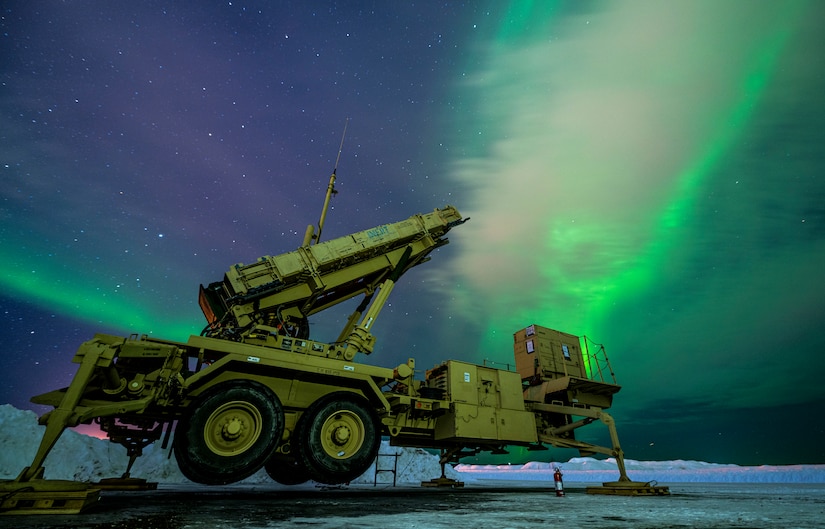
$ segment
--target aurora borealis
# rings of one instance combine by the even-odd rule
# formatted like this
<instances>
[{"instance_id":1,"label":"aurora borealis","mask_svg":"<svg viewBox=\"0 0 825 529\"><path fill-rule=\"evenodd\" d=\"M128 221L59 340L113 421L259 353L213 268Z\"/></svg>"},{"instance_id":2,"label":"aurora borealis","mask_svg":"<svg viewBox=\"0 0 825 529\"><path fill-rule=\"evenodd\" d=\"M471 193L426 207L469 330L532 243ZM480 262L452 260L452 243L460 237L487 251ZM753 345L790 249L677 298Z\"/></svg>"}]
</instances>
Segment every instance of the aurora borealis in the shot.
<instances>
[{"instance_id":1,"label":"aurora borealis","mask_svg":"<svg viewBox=\"0 0 825 529\"><path fill-rule=\"evenodd\" d=\"M818 2L545 2L523 1L478 3L340 2L293 5L287 2L208 2L195 7L157 2L6 2L2 11L0 244L4 358L1 402L27 408L29 396L70 382L73 351L96 332L145 333L182 342L205 323L197 306L197 284L218 280L230 265L296 249L307 225L316 222L345 121L350 118L324 238L331 238L451 204L472 220L450 233L451 244L402 279L374 327L379 345L367 361L390 366L413 356L423 370L447 358L507 363L512 359L512 333L534 322L604 343L622 389L612 409L627 456L636 459L690 459L747 464L825 463L825 427L809 417L824 406L825 339L820 331L825 313L825 153L825 68L819 57L825 41L817 24L825 10ZM336 313L313 322L313 337L336 336L339 324Z\"/></svg>"}]
</instances>

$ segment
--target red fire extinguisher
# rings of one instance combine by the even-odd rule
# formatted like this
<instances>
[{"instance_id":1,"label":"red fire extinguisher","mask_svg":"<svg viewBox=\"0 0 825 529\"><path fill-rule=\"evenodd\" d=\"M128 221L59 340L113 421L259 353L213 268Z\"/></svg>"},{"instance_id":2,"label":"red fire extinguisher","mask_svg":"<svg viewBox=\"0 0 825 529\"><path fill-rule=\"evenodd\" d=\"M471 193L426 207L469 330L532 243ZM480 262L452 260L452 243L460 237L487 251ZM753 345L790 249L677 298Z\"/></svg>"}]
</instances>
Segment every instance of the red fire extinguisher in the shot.
<instances>
[{"instance_id":1,"label":"red fire extinguisher","mask_svg":"<svg viewBox=\"0 0 825 529\"><path fill-rule=\"evenodd\" d=\"M556 496L560 497L564 496L563 484L562 473L560 467L556 466L554 473L554 481Z\"/></svg>"}]
</instances>

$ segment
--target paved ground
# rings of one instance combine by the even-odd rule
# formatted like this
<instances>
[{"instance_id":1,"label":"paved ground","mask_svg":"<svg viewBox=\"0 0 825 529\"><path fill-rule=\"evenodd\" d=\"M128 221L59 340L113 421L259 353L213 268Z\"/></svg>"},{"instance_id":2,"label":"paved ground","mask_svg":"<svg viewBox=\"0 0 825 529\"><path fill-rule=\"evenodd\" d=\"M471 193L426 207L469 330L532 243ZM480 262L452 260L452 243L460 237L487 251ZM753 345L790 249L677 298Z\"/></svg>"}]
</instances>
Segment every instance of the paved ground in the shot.
<instances>
[{"instance_id":1,"label":"paved ground","mask_svg":"<svg viewBox=\"0 0 825 529\"><path fill-rule=\"evenodd\" d=\"M0 528L143 529L262 528L305 527L314 529L479 528L512 529L540 527L619 528L820 528L825 517L825 484L776 485L772 484L670 484L672 495L664 497L616 497L587 495L583 485L567 484L565 497L557 498L549 487L526 483L503 485L490 482L461 489L436 490L413 487L381 487L363 486L334 490L323 490L312 487L288 490L269 488L163 488L152 492L104 493L99 503L81 515L0 516Z\"/></svg>"}]
</instances>

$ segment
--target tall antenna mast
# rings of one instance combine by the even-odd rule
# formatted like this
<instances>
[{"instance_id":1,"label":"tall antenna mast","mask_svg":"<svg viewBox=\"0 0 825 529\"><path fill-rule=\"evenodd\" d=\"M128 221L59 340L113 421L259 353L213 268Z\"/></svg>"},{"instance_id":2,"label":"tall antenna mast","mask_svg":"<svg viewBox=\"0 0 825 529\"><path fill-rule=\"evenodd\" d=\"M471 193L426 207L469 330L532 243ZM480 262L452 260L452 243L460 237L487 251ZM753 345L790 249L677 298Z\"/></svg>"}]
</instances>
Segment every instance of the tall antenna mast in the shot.
<instances>
[{"instance_id":1,"label":"tall antenna mast","mask_svg":"<svg viewBox=\"0 0 825 529\"><path fill-rule=\"evenodd\" d=\"M345 125L343 131L338 153L336 159L332 175L335 175L342 151L349 119L348 116L345 121Z\"/></svg>"},{"instance_id":2,"label":"tall antenna mast","mask_svg":"<svg viewBox=\"0 0 825 529\"><path fill-rule=\"evenodd\" d=\"M345 123L339 148L334 166L328 185L320 218L318 225L317 233L312 225L308 226L302 246L308 246L314 241L315 243L319 242L325 221L331 197L337 193L334 187L336 178L337 169L342 151L349 119L347 116Z\"/></svg>"}]
</instances>

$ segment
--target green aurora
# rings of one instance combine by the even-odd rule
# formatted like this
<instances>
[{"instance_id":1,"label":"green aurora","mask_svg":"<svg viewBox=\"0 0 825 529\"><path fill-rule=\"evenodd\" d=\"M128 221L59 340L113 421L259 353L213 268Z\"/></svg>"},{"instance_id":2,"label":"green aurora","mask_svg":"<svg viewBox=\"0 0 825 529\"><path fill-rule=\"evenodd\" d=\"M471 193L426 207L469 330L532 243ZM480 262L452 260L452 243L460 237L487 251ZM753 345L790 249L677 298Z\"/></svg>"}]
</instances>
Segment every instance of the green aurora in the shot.
<instances>
[{"instance_id":1,"label":"green aurora","mask_svg":"<svg viewBox=\"0 0 825 529\"><path fill-rule=\"evenodd\" d=\"M640 459L687 458L748 464L825 461L825 430L805 417L822 404L825 229L822 135L825 125L820 3L803 1L577 2L534 1L426 7L404 3L323 13L307 6L288 13L266 4L257 13L226 5L191 13L185 8L135 4L127 9L57 6L43 13L23 2L12 4L2 24L12 52L3 67L3 165L0 286L7 323L4 334L9 362L3 402L23 406L47 379L62 387L73 374L72 353L92 332L143 333L181 342L202 328L196 285L216 281L232 264L295 249L307 224L315 222L346 115L352 118L341 162L339 188L324 236L339 236L451 203L472 220L449 234L452 243L400 282L375 329L379 352L364 361L389 366L413 357L423 369L448 358L512 363L512 333L532 323L588 337L588 344L604 343L621 389L613 408L627 456ZM313 324L313 338L338 335L338 314ZM770 428L794 439L797 454L777 445Z\"/></svg>"},{"instance_id":2,"label":"green aurora","mask_svg":"<svg viewBox=\"0 0 825 529\"><path fill-rule=\"evenodd\" d=\"M471 277L457 295L456 309L487 323L480 350L500 352L495 360L508 362L510 332L534 323L603 340L624 390L619 394L617 412L625 423L643 421L668 401L679 401L677 415L692 407L702 409L713 399L718 409L776 404L777 391L794 369L765 348L772 341L761 333L777 306L791 309L798 294L779 285L786 274L810 278L825 259L822 242L810 245L813 228L804 218L817 211L811 180L788 184L782 159L754 169L752 145L769 141L792 152L797 138L765 137L766 123L790 119L797 110L784 93L802 75L807 84L792 87L805 93L815 90L799 61L810 4L790 1L752 14L745 3L616 4L513 1L483 62L462 86L478 118L459 126L461 135L478 139L464 149L475 156L455 162L453 176L471 193L472 222L457 243L463 248L453 267ZM819 398L814 381L802 385L793 397L806 400ZM775 194L774 211L758 210L767 194ZM810 256L802 261L787 260L786 247ZM808 295L806 310L822 309L822 302ZM811 315L800 315L792 327L812 324ZM737 24L747 10L750 24ZM775 231L785 240L775 245Z\"/></svg>"}]
</instances>

